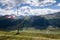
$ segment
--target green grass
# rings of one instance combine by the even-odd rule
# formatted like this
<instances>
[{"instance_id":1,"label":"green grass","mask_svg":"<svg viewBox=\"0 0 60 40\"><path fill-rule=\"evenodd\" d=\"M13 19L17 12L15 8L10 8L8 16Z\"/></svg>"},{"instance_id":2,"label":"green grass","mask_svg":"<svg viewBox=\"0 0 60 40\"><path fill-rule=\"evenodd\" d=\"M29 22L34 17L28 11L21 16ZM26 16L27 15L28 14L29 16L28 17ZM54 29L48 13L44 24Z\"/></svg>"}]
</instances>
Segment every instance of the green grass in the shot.
<instances>
[{"instance_id":1,"label":"green grass","mask_svg":"<svg viewBox=\"0 0 60 40\"><path fill-rule=\"evenodd\" d=\"M16 35L16 31L10 31L10 32L0 31L0 40L60 40L60 33L58 33L58 31L56 33L58 33L58 34L56 34L54 33L53 35L52 33L49 34L49 33L46 33L46 31L45 30L39 31L38 30L23 30L23 31L20 31L20 34ZM55 31L54 32L55 32ZM44 33L45 32L45 33Z\"/></svg>"}]
</instances>

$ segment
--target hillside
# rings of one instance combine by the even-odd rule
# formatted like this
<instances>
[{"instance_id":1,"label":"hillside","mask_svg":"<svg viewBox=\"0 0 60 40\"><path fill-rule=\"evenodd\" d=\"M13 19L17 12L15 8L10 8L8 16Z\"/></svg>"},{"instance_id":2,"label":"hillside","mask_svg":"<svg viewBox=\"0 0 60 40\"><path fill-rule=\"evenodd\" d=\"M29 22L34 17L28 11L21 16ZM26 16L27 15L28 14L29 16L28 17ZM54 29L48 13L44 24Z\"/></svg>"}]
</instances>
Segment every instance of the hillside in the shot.
<instances>
[{"instance_id":1,"label":"hillside","mask_svg":"<svg viewBox=\"0 0 60 40\"><path fill-rule=\"evenodd\" d=\"M10 18L5 18L5 16L2 16L0 17L0 40L60 40L60 18L59 18L60 15L58 15L59 13L57 14L56 12L55 14L48 14L48 15L43 15L43 16L25 16L22 18L22 17L21 18L19 17L18 18L16 17L17 19L10 19ZM16 33L18 32L16 31L18 26L19 26L19 32L20 34L17 35ZM20 18L20 19L19 18Z\"/></svg>"},{"instance_id":2,"label":"hillside","mask_svg":"<svg viewBox=\"0 0 60 40\"><path fill-rule=\"evenodd\" d=\"M60 12L58 12L54 13L45 15L41 16L44 17L47 19L60 19Z\"/></svg>"},{"instance_id":3,"label":"hillside","mask_svg":"<svg viewBox=\"0 0 60 40\"><path fill-rule=\"evenodd\" d=\"M13 30L17 29L17 27L18 25L21 30L25 27L27 28L32 27L36 29L44 29L42 30L49 28L47 27L51 26L55 28L58 27L56 28L60 28L60 12L55 13L51 14L50 14L38 16L19 16L17 21L17 19L6 19L5 16L0 17L0 31L1 29L5 30L3 29L8 30ZM17 17L16 16L16 18L17 18ZM22 22L23 22L23 23L22 24ZM3 25L2 26L2 24L3 24Z\"/></svg>"},{"instance_id":4,"label":"hillside","mask_svg":"<svg viewBox=\"0 0 60 40\"><path fill-rule=\"evenodd\" d=\"M55 27L59 27L60 29L60 12L56 12L58 13L51 14L44 17L47 18L49 20L49 24Z\"/></svg>"}]
</instances>

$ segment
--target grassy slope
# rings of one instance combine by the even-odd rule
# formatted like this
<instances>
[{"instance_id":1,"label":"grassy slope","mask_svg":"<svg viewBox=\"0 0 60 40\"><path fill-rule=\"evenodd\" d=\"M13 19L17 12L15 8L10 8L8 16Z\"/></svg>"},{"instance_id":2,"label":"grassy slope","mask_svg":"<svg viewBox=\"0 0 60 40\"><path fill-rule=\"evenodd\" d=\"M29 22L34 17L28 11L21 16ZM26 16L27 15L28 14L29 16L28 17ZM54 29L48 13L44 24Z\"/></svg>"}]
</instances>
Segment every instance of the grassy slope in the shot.
<instances>
[{"instance_id":1,"label":"grassy slope","mask_svg":"<svg viewBox=\"0 0 60 40\"><path fill-rule=\"evenodd\" d=\"M31 31L27 30L23 30L22 32L21 30L19 35L16 35L16 31L4 32L6 31L0 31L0 40L60 40L60 32L57 34L53 33L55 34L50 33L46 33L47 31L41 31L29 30ZM42 32L46 32L44 33ZM56 33L57 33L57 32L56 31Z\"/></svg>"}]
</instances>

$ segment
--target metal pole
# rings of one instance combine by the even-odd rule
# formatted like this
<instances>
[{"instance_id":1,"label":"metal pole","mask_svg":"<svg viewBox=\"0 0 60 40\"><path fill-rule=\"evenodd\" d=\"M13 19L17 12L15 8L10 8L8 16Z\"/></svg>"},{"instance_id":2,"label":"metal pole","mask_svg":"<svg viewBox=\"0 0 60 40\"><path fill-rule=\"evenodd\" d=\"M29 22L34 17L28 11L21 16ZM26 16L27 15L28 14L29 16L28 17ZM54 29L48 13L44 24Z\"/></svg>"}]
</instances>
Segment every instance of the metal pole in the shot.
<instances>
[{"instance_id":1,"label":"metal pole","mask_svg":"<svg viewBox=\"0 0 60 40\"><path fill-rule=\"evenodd\" d=\"M19 30L18 21L17 23L17 33L15 34L19 34ZM18 15L18 5L17 7L17 17Z\"/></svg>"}]
</instances>

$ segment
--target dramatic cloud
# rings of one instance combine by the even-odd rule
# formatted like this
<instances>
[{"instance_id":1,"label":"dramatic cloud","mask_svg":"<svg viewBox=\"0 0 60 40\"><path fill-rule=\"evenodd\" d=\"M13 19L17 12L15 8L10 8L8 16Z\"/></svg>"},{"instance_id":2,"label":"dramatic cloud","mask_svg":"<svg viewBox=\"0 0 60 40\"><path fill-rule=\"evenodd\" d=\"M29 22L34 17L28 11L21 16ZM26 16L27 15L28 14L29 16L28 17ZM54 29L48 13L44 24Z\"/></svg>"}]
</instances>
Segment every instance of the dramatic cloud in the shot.
<instances>
[{"instance_id":1,"label":"dramatic cloud","mask_svg":"<svg viewBox=\"0 0 60 40\"><path fill-rule=\"evenodd\" d=\"M35 9L31 11L33 14L34 15L44 15L53 13L58 12L60 11L60 10L57 10L45 8L43 9Z\"/></svg>"},{"instance_id":2,"label":"dramatic cloud","mask_svg":"<svg viewBox=\"0 0 60 40\"><path fill-rule=\"evenodd\" d=\"M60 6L60 3L58 3L57 6Z\"/></svg>"},{"instance_id":3,"label":"dramatic cloud","mask_svg":"<svg viewBox=\"0 0 60 40\"><path fill-rule=\"evenodd\" d=\"M0 9L0 15L8 15L15 14L16 16L16 12L14 10L10 10Z\"/></svg>"},{"instance_id":4,"label":"dramatic cloud","mask_svg":"<svg viewBox=\"0 0 60 40\"><path fill-rule=\"evenodd\" d=\"M4 7L5 5L5 9L9 9L15 6L16 5L14 0L0 0L0 2Z\"/></svg>"},{"instance_id":5,"label":"dramatic cloud","mask_svg":"<svg viewBox=\"0 0 60 40\"><path fill-rule=\"evenodd\" d=\"M17 15L17 11L15 7L19 5L20 7L20 4L29 4L31 5L29 6L23 6L19 9L18 10L19 15L25 15L23 16L28 15L43 15L56 12L60 11L60 10L56 10L47 8L37 9L32 9L30 6L46 6L51 5L57 2L55 1L57 0L0 0L0 15L9 15L13 14ZM60 6L60 3L57 5ZM14 8L14 9L13 10L13 8Z\"/></svg>"},{"instance_id":6,"label":"dramatic cloud","mask_svg":"<svg viewBox=\"0 0 60 40\"><path fill-rule=\"evenodd\" d=\"M0 0L0 4L4 7L6 8L4 9L10 9L18 5L19 4L23 3L23 0Z\"/></svg>"},{"instance_id":7,"label":"dramatic cloud","mask_svg":"<svg viewBox=\"0 0 60 40\"><path fill-rule=\"evenodd\" d=\"M29 15L27 16L32 15L44 15L53 13L58 12L60 11L60 10L51 9L47 8L39 9L32 9L32 8L28 6L23 6L25 7L20 7L22 8L18 9L18 16L23 15L24 16ZM16 11L12 10L10 10L0 9L0 15L9 15L13 14L17 15L17 9Z\"/></svg>"},{"instance_id":8,"label":"dramatic cloud","mask_svg":"<svg viewBox=\"0 0 60 40\"><path fill-rule=\"evenodd\" d=\"M18 11L19 15L24 15L22 16L28 15L32 15L31 11L32 11L31 7L27 6L23 6L25 7L21 7Z\"/></svg>"},{"instance_id":9,"label":"dramatic cloud","mask_svg":"<svg viewBox=\"0 0 60 40\"><path fill-rule=\"evenodd\" d=\"M0 0L0 4L2 4L2 6L5 6L5 9L10 9L18 5L17 4L17 3L20 4L30 4L32 6L45 6L50 5L54 3L56 3L56 1L54 0Z\"/></svg>"},{"instance_id":10,"label":"dramatic cloud","mask_svg":"<svg viewBox=\"0 0 60 40\"><path fill-rule=\"evenodd\" d=\"M32 6L45 6L50 5L57 2L55 1L57 0L26 0L28 1L24 0L24 2L30 4Z\"/></svg>"},{"instance_id":11,"label":"dramatic cloud","mask_svg":"<svg viewBox=\"0 0 60 40\"><path fill-rule=\"evenodd\" d=\"M55 1L57 0L43 0L41 3L39 0L39 5L46 6L51 5L57 2Z\"/></svg>"},{"instance_id":12,"label":"dramatic cloud","mask_svg":"<svg viewBox=\"0 0 60 40\"><path fill-rule=\"evenodd\" d=\"M44 15L53 13L58 12L60 11L60 10L55 9L57 10L53 9L46 8L40 9L31 9L30 7L26 6L20 8L18 13L20 14L18 15Z\"/></svg>"}]
</instances>

